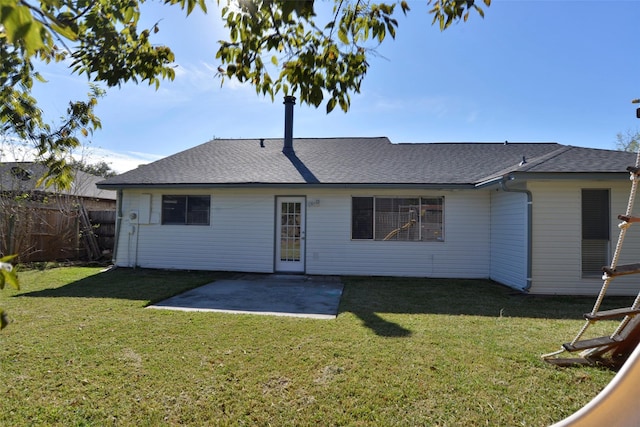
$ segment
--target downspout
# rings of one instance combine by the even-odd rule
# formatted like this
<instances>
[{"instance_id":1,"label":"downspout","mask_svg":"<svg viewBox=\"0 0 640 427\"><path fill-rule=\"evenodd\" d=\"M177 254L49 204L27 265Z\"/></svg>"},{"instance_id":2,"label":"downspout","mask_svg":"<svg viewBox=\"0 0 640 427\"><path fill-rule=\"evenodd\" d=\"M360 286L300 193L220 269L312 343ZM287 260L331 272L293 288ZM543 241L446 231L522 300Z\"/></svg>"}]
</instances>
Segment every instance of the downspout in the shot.
<instances>
[{"instance_id":1,"label":"downspout","mask_svg":"<svg viewBox=\"0 0 640 427\"><path fill-rule=\"evenodd\" d=\"M526 284L522 291L528 293L532 285L532 253L533 249L532 238L533 219L532 211L533 204L532 197L532 193L528 190L513 189L507 187L507 182L516 179L511 175L503 177L500 180L501 189L505 192L510 192L526 194L527 200L527 261Z\"/></svg>"},{"instance_id":2,"label":"downspout","mask_svg":"<svg viewBox=\"0 0 640 427\"><path fill-rule=\"evenodd\" d=\"M116 217L115 228L114 245L112 257L112 261L115 267L117 264L117 254L122 218L122 201L123 193L121 189L118 189L116 195Z\"/></svg>"}]
</instances>

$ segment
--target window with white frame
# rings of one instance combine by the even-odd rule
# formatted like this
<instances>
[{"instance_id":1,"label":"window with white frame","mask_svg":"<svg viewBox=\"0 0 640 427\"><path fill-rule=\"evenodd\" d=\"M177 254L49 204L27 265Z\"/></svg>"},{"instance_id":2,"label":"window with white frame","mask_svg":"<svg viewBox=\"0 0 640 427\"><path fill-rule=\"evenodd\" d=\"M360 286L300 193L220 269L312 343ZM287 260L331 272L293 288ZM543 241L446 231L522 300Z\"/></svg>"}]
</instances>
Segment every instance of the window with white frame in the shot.
<instances>
[{"instance_id":1,"label":"window with white frame","mask_svg":"<svg viewBox=\"0 0 640 427\"><path fill-rule=\"evenodd\" d=\"M162 195L162 225L210 225L210 196L178 195Z\"/></svg>"},{"instance_id":2,"label":"window with white frame","mask_svg":"<svg viewBox=\"0 0 640 427\"><path fill-rule=\"evenodd\" d=\"M352 240L403 241L444 241L443 222L444 197L352 197Z\"/></svg>"}]
</instances>

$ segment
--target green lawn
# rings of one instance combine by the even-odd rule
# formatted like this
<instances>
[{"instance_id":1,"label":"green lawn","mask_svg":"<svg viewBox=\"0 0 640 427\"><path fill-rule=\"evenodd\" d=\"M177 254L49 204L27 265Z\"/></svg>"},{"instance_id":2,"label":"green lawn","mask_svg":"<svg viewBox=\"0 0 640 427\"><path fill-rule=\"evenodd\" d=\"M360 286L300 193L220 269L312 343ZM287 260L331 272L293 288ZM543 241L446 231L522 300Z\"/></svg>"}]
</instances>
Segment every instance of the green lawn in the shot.
<instances>
[{"instance_id":1,"label":"green lawn","mask_svg":"<svg viewBox=\"0 0 640 427\"><path fill-rule=\"evenodd\" d=\"M595 396L615 374L595 367L557 368L542 362L539 355L558 349L562 342L570 341L582 325L581 314L592 310L593 298L542 297L524 296L487 281L455 280L344 278L345 288L338 319L328 320L143 309L149 303L225 276L214 273L117 269L103 274L96 268L60 268L47 271L21 271L22 291L0 291L0 304L14 321L0 333L0 426L47 425L71 426L242 425L309 425L544 426L568 416ZM613 305L625 306L619 299Z\"/></svg>"}]
</instances>

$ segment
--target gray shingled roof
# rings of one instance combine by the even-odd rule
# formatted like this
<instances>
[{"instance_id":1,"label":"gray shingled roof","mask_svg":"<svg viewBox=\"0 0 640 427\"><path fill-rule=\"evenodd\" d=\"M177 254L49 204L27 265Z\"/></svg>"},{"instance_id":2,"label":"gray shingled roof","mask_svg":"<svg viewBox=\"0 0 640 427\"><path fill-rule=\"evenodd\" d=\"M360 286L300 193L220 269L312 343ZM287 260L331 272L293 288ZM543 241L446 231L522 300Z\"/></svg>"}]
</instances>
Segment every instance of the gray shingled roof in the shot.
<instances>
[{"instance_id":1,"label":"gray shingled roof","mask_svg":"<svg viewBox=\"0 0 640 427\"><path fill-rule=\"evenodd\" d=\"M566 146L554 143L455 143L393 144L385 137L373 138L342 138L294 139L295 156L288 156L282 153L283 139L264 139L262 148L260 139L224 139L214 140L143 166L99 183L100 188L116 188L136 186L185 186L270 184L369 185L399 185L403 184L450 185L456 186L475 185L489 179L511 172L546 173L582 173L625 172L626 167L635 164L635 154L631 153ZM519 166L524 157L527 163Z\"/></svg>"},{"instance_id":2,"label":"gray shingled roof","mask_svg":"<svg viewBox=\"0 0 640 427\"><path fill-rule=\"evenodd\" d=\"M75 178L71 189L61 191L54 188L46 188L42 185L36 186L39 179L43 177L47 170L46 166L42 164L33 162L2 162L0 165L0 191L17 191L19 192L38 191L50 193L70 195L89 198L112 200L116 200L116 195L115 191L101 189L97 188L96 184L105 178L99 177L79 170L75 171Z\"/></svg>"}]
</instances>

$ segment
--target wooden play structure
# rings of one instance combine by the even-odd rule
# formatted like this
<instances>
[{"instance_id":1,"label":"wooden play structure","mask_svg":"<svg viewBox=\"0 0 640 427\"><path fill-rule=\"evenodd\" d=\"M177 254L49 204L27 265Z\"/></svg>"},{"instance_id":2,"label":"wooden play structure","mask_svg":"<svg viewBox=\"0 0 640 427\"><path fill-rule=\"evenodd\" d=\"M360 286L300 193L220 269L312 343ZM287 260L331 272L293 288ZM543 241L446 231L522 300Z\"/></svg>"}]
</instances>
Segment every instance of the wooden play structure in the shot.
<instances>
[{"instance_id":1,"label":"wooden play structure","mask_svg":"<svg viewBox=\"0 0 640 427\"><path fill-rule=\"evenodd\" d=\"M603 267L603 285L591 312L584 315L586 322L573 340L563 344L561 350L541 356L544 360L555 365L564 366L579 364L599 364L617 368L621 367L633 352L640 340L640 293L630 307L626 307L607 310L599 310L611 283L616 277L620 276L640 273L640 263L624 265L617 265L627 230L635 223L640 223L640 217L632 216L633 207L640 178L640 150L636 160L636 165L627 168L632 182L626 213L617 217L621 221L618 227L620 231L618 241L610 265ZM621 319L616 329L609 335L593 338L583 339L588 329L598 321ZM564 352L579 353L574 357L558 357Z\"/></svg>"}]
</instances>

